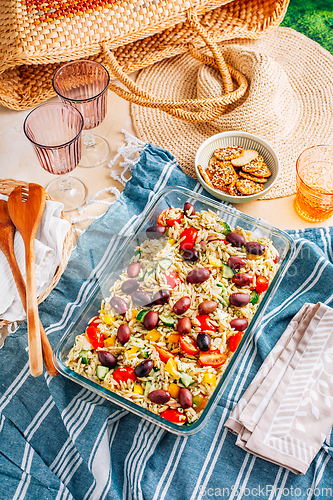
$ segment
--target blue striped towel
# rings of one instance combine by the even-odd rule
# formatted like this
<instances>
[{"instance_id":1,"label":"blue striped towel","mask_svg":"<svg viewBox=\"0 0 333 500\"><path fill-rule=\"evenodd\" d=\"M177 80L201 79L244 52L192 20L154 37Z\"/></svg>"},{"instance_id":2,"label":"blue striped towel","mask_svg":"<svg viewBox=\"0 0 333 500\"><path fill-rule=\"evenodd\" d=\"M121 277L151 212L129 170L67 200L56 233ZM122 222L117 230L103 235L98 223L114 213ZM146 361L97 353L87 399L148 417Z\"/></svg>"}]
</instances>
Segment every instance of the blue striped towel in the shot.
<instances>
[{"instance_id":1,"label":"blue striped towel","mask_svg":"<svg viewBox=\"0 0 333 500\"><path fill-rule=\"evenodd\" d=\"M198 500L202 498L221 498L238 500L251 498L280 499L333 498L333 475L331 437L329 435L305 476L299 476L247 453L235 446L236 437L226 430L224 424L231 410L251 381L265 358L292 318L305 302L333 304L333 267L332 228L291 231L296 241L295 258L237 370L209 422L200 432L189 437L178 437L130 413L61 376L52 379L46 374L36 379L29 376L26 323L8 336L0 353L0 499L83 500L93 499L128 500ZM154 194L166 185L181 185L200 193L203 189L195 180L186 176L169 153L157 147L146 145L123 192L103 217L89 226L74 249L68 266L56 288L40 306L40 315L52 345L56 345L72 316L85 301L86 296L107 263L121 238L131 233L138 217Z\"/></svg>"}]
</instances>

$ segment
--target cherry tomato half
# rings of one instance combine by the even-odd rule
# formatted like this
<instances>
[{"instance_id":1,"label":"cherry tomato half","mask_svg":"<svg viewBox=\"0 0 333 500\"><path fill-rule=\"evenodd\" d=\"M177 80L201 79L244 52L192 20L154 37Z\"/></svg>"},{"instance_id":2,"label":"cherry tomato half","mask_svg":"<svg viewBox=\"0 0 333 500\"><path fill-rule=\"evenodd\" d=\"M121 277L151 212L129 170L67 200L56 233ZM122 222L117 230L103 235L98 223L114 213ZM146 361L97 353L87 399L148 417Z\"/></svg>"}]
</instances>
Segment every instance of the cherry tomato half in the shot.
<instances>
[{"instance_id":1,"label":"cherry tomato half","mask_svg":"<svg viewBox=\"0 0 333 500\"><path fill-rule=\"evenodd\" d=\"M276 264L278 261L278 256L275 257L273 262Z\"/></svg>"},{"instance_id":2,"label":"cherry tomato half","mask_svg":"<svg viewBox=\"0 0 333 500\"><path fill-rule=\"evenodd\" d=\"M242 332L240 331L236 333L231 337L229 339L229 347L230 351L235 352L242 338Z\"/></svg>"},{"instance_id":3,"label":"cherry tomato half","mask_svg":"<svg viewBox=\"0 0 333 500\"><path fill-rule=\"evenodd\" d=\"M134 374L134 369L131 367L121 367L119 368L118 368L114 371L113 376L114 380L118 383L120 382L124 382L126 383L131 380L131 381L135 381L136 379L135 372Z\"/></svg>"},{"instance_id":4,"label":"cherry tomato half","mask_svg":"<svg viewBox=\"0 0 333 500\"><path fill-rule=\"evenodd\" d=\"M166 226L166 225L170 226L174 226L176 222L179 223L180 223L184 216L184 214L180 214L179 218L175 219L166 219L165 216L166 212L170 209L164 209L159 215L157 219L157 224L162 226Z\"/></svg>"},{"instance_id":5,"label":"cherry tomato half","mask_svg":"<svg viewBox=\"0 0 333 500\"><path fill-rule=\"evenodd\" d=\"M198 413L205 408L205 407L207 403L207 397L202 394L198 394L198 395L193 396L193 409Z\"/></svg>"},{"instance_id":6,"label":"cherry tomato half","mask_svg":"<svg viewBox=\"0 0 333 500\"><path fill-rule=\"evenodd\" d=\"M104 345L104 337L102 333L100 332L99 328L99 324L94 321L88 325L88 326L86 330L86 335L90 343L95 350L99 347L103 347Z\"/></svg>"},{"instance_id":7,"label":"cherry tomato half","mask_svg":"<svg viewBox=\"0 0 333 500\"><path fill-rule=\"evenodd\" d=\"M202 366L208 366L217 367L222 366L225 362L228 356L224 353L220 353L220 351L218 350L212 350L214 351L210 351L202 352L200 353L199 362Z\"/></svg>"},{"instance_id":8,"label":"cherry tomato half","mask_svg":"<svg viewBox=\"0 0 333 500\"><path fill-rule=\"evenodd\" d=\"M178 288L181 286L182 282L181 278L174 272L172 271L165 273L166 280L168 285L173 289L173 288L178 287Z\"/></svg>"},{"instance_id":9,"label":"cherry tomato half","mask_svg":"<svg viewBox=\"0 0 333 500\"><path fill-rule=\"evenodd\" d=\"M256 282L256 291L259 293L265 292L268 288L269 284L269 280L265 277L260 275L260 276L257 277Z\"/></svg>"},{"instance_id":10,"label":"cherry tomato half","mask_svg":"<svg viewBox=\"0 0 333 500\"><path fill-rule=\"evenodd\" d=\"M180 239L185 238L180 244L180 248L183 250L188 250L193 248L197 237L198 231L193 228L186 228L180 235Z\"/></svg>"},{"instance_id":11,"label":"cherry tomato half","mask_svg":"<svg viewBox=\"0 0 333 500\"><path fill-rule=\"evenodd\" d=\"M171 352L166 349L160 347L156 345L155 346L155 347L157 351L162 362L167 363L168 359L176 357Z\"/></svg>"},{"instance_id":12,"label":"cherry tomato half","mask_svg":"<svg viewBox=\"0 0 333 500\"><path fill-rule=\"evenodd\" d=\"M206 314L201 314L196 317L197 320L199 321L201 330L204 331L210 331L215 332L217 329L217 327L211 322L211 318Z\"/></svg>"},{"instance_id":13,"label":"cherry tomato half","mask_svg":"<svg viewBox=\"0 0 333 500\"><path fill-rule=\"evenodd\" d=\"M195 341L190 337L186 335L182 336L180 336L179 341L179 343L182 349L188 354L193 355L199 352L199 350Z\"/></svg>"},{"instance_id":14,"label":"cherry tomato half","mask_svg":"<svg viewBox=\"0 0 333 500\"><path fill-rule=\"evenodd\" d=\"M178 411L174 409L169 408L160 414L161 417L164 418L169 421L176 424L184 424L187 420L187 418L185 414Z\"/></svg>"}]
</instances>

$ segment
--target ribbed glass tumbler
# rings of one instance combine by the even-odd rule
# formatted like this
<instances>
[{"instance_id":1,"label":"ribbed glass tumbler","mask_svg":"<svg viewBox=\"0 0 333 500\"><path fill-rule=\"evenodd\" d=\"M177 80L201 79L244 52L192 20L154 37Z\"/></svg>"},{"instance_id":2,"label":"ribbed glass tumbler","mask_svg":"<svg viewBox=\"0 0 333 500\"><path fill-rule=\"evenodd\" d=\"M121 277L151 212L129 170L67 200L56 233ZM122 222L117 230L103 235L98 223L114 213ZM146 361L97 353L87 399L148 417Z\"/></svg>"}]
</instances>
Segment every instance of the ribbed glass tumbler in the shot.
<instances>
[{"instance_id":1,"label":"ribbed glass tumbler","mask_svg":"<svg viewBox=\"0 0 333 500\"><path fill-rule=\"evenodd\" d=\"M71 211L80 207L86 199L87 189L83 182L76 177L65 175L72 171L79 163L81 156L81 134L83 127L83 118L80 112L71 106L60 102L41 105L31 111L26 118L23 127L26 136L32 144L42 167L49 172L60 176L47 185L46 190L52 198L63 203L65 211Z\"/></svg>"},{"instance_id":2,"label":"ribbed glass tumbler","mask_svg":"<svg viewBox=\"0 0 333 500\"><path fill-rule=\"evenodd\" d=\"M109 145L105 138L95 134L91 131L96 127L104 120L107 110L107 90L109 83L109 75L106 69L100 64L93 61L83 60L79 60L67 64L61 67L55 74L53 78L53 87L59 98L64 102L73 106L80 111L84 119L84 131L83 136L84 142L80 164L83 167L95 167L106 161L109 155L110 151Z\"/></svg>"}]
</instances>

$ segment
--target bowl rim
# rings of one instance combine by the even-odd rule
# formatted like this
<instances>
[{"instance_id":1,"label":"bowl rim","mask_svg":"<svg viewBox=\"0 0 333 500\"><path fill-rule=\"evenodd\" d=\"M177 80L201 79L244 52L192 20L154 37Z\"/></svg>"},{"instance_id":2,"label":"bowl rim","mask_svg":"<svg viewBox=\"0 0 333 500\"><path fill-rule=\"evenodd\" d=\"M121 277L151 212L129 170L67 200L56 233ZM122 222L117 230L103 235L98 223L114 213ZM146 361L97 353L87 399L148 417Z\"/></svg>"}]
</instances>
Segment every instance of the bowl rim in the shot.
<instances>
[{"instance_id":1,"label":"bowl rim","mask_svg":"<svg viewBox=\"0 0 333 500\"><path fill-rule=\"evenodd\" d=\"M281 169L280 161L278 156L272 145L267 141L256 135L246 132L234 130L236 131L228 131L215 134L204 141L199 147L196 153L195 160L195 169L198 181L202 184L205 189L212 194L216 193L218 198L231 202L237 200L237 202L247 202L254 201L254 197L256 199L260 198L269 192L276 182L279 177ZM211 187L207 184L201 175L198 168L199 163L198 159L203 150L212 142L218 139L226 137L233 137L231 136L242 137L255 140L262 145L272 154L277 170L275 178L271 184L261 192L250 195L246 195L241 197L233 196Z\"/></svg>"}]
</instances>

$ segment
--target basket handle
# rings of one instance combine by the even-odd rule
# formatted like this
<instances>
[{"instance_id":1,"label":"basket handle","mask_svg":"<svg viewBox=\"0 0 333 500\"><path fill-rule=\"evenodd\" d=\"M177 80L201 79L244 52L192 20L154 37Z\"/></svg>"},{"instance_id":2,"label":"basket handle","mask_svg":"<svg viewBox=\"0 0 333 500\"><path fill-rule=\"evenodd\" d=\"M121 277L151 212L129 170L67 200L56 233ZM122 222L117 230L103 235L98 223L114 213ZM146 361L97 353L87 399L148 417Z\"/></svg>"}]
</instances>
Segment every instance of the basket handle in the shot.
<instances>
[{"instance_id":1,"label":"basket handle","mask_svg":"<svg viewBox=\"0 0 333 500\"><path fill-rule=\"evenodd\" d=\"M126 75L118 63L112 51L108 49L106 41L102 45L102 51L106 64L110 68L113 75L122 83L127 87L128 91L110 82L109 89L113 91L119 96L130 102L147 107L157 108L173 116L186 121L193 122L205 122L216 118L224 112L228 105L240 99L245 93L248 87L248 83L244 75L226 63L220 50L216 43L212 40L208 32L200 23L196 14L190 8L187 12L189 24L201 37L212 53L214 57L206 56L202 54L192 45L189 46L189 53L201 62L208 65L219 69L224 84L225 94L217 97L204 99L195 99L165 100L149 93L142 89ZM237 82L238 86L234 91L232 77ZM195 109L191 112L185 108Z\"/></svg>"}]
</instances>

